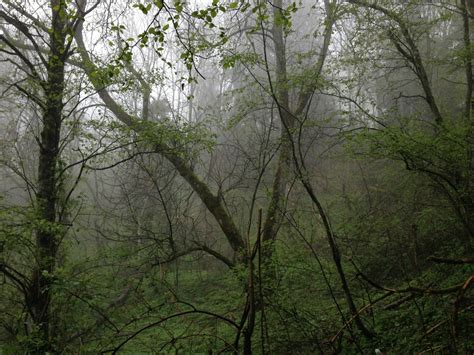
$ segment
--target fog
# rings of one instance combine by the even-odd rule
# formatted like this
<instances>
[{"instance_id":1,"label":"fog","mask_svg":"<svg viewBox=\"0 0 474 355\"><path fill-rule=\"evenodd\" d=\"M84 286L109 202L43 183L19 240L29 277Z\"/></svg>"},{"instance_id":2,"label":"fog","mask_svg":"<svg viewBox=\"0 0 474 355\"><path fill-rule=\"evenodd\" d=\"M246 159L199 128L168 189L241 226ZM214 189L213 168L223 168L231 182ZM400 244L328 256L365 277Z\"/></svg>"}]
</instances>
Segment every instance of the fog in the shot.
<instances>
[{"instance_id":1,"label":"fog","mask_svg":"<svg viewBox=\"0 0 474 355\"><path fill-rule=\"evenodd\" d=\"M376 1L350 0L247 2L197 2L56 0L44 1L3 0L0 9L0 353L241 353L245 354L468 353L474 350L469 330L472 323L473 206L472 43L474 5L469 1Z\"/></svg>"}]
</instances>

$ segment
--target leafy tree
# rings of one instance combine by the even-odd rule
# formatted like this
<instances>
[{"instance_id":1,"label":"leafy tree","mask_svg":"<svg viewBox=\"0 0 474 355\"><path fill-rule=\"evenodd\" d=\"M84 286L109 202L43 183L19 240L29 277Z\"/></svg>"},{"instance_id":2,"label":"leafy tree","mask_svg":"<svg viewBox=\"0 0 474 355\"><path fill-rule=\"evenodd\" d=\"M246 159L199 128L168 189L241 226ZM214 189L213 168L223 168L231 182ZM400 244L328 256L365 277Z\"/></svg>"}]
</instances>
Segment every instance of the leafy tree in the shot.
<instances>
[{"instance_id":1,"label":"leafy tree","mask_svg":"<svg viewBox=\"0 0 474 355\"><path fill-rule=\"evenodd\" d=\"M175 1L100 2L78 1L23 2L6 0L0 5L1 109L3 134L0 215L0 271L4 284L0 295L2 352L138 352L349 353L450 351L471 352L472 254L472 10L469 2L379 1L270 2L214 1L206 4Z\"/></svg>"},{"instance_id":2,"label":"leafy tree","mask_svg":"<svg viewBox=\"0 0 474 355\"><path fill-rule=\"evenodd\" d=\"M24 298L26 333L28 337L26 347L31 352L53 351L56 336L51 312L52 292L59 248L67 227L66 206L61 203L66 203L71 194L61 188L64 182L64 172L61 167L61 137L62 125L65 117L66 83L66 61L72 52L73 33L78 23L78 18L66 1L53 0L39 10L44 21L32 16L27 9L14 2L4 2L0 11L0 16L4 24L4 30L1 36L3 56L18 70L18 76L12 78L10 87L15 89L40 112L39 134L36 138L39 152L37 163L37 174L30 187L34 194L33 199L34 206L30 213L31 230L33 234L31 263L25 271L18 266L2 263L2 272L13 284ZM66 193L65 201L61 201L62 193ZM6 239L13 237L7 233ZM32 25L38 33L32 31ZM24 274L31 271L31 275ZM48 48L45 52L42 47Z\"/></svg>"}]
</instances>

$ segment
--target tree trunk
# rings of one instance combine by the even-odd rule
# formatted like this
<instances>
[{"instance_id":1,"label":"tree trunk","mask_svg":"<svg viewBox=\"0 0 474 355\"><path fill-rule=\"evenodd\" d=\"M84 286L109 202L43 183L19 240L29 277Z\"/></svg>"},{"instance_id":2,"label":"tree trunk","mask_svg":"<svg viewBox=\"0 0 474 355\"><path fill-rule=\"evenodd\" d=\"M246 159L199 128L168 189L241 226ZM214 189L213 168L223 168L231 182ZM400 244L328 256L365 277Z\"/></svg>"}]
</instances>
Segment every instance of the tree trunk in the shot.
<instances>
[{"instance_id":1,"label":"tree trunk","mask_svg":"<svg viewBox=\"0 0 474 355\"><path fill-rule=\"evenodd\" d=\"M58 189L57 176L57 164L59 153L60 133L62 118L64 87L64 80L65 22L65 11L66 5L64 0L52 0L50 4L52 13L52 30L50 34L50 50L47 68L47 80L45 84L45 105L42 117L42 129L40 139L40 145L38 171L37 214L36 245L37 250L36 261L32 277L28 302L30 311L40 344L34 351L38 353L54 351L52 344L50 309L51 299L51 291L56 255L59 243L58 230L56 223L56 213Z\"/></svg>"},{"instance_id":2,"label":"tree trunk","mask_svg":"<svg viewBox=\"0 0 474 355\"><path fill-rule=\"evenodd\" d=\"M340 252L327 215L316 195L310 183L302 154L297 154L300 148L294 140L294 132L298 116L302 114L308 103L324 64L331 36L335 15L330 9L330 4L326 3L328 19L325 30L323 46L322 50L314 69L315 78L309 89L301 91L295 113L291 111L289 103L289 90L287 80L286 51L283 36L283 28L281 23L283 4L282 0L275 0L274 5L274 18L273 37L275 49L276 65L276 79L277 87L272 89L279 113L282 126L280 155L272 193L272 197L263 232L264 241L274 239L278 228L277 212L282 206L284 190L288 180L288 174L292 162L298 178L301 182L315 205L323 222L328 242L346 300L348 306L355 323L358 328L365 336L371 338L373 334L364 324L359 314L351 293L342 264Z\"/></svg>"},{"instance_id":3,"label":"tree trunk","mask_svg":"<svg viewBox=\"0 0 474 355\"><path fill-rule=\"evenodd\" d=\"M280 135L281 144L278 157L278 161L273 182L271 198L268 208L263 230L263 242L273 241L276 237L281 221L285 191L288 181L288 177L291 165L291 135L295 125L295 117L291 114L289 106L289 95L287 79L286 47L284 42L283 31L280 18L283 16L281 10L283 5L282 0L276 0L274 4L273 11L274 19L272 33L274 45L276 65L276 73L275 88L272 88L277 105L281 122Z\"/></svg>"}]
</instances>

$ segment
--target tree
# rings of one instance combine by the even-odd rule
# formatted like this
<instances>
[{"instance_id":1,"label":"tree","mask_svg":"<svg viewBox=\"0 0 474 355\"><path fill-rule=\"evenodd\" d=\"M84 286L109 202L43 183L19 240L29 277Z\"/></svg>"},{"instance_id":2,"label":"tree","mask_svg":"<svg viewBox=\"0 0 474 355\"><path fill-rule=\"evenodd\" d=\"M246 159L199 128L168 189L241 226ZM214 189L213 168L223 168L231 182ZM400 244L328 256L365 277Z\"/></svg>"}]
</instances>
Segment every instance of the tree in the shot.
<instances>
[{"instance_id":1,"label":"tree","mask_svg":"<svg viewBox=\"0 0 474 355\"><path fill-rule=\"evenodd\" d=\"M1 275L6 286L0 301L2 349L14 352L91 352L146 351L300 353L373 352L375 348L393 352L470 351L469 341L472 234L472 89L471 16L469 3L333 1L318 3L213 2L206 5L180 2L102 2L53 0L28 4L6 0L0 6L0 52L5 64L1 82L0 110L5 140L2 146L0 222ZM393 330L394 321L402 325L398 335Z\"/></svg>"},{"instance_id":2,"label":"tree","mask_svg":"<svg viewBox=\"0 0 474 355\"><path fill-rule=\"evenodd\" d=\"M23 270L18 270L2 263L2 272L19 288L25 299L25 304L28 314L28 334L36 339L30 344L29 351L41 353L54 350L55 337L51 314L52 290L58 249L65 232L65 209L61 210L60 198L62 181L60 165L62 123L64 119L66 73L66 61L71 54L72 34L78 23L77 17L71 13L72 7L62 0L51 0L41 11L47 22L43 23L29 14L28 9L22 7L17 3L8 1L3 3L0 15L6 29L1 36L2 51L6 59L14 64L22 74L19 81L13 81L11 85L32 102L41 113L41 130L37 142L39 151L34 201L34 256L31 276L23 276ZM32 24L39 33L33 33L30 28ZM42 49L44 44L48 49L45 53ZM25 53L25 48L32 49Z\"/></svg>"}]
</instances>

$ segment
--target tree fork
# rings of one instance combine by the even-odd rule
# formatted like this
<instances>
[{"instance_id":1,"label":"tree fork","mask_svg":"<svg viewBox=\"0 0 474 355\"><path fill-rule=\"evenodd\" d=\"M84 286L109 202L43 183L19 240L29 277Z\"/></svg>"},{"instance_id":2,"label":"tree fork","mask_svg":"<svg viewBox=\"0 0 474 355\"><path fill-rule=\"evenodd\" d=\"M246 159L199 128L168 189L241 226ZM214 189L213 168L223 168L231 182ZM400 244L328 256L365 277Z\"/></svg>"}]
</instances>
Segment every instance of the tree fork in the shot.
<instances>
[{"instance_id":1,"label":"tree fork","mask_svg":"<svg viewBox=\"0 0 474 355\"><path fill-rule=\"evenodd\" d=\"M342 264L341 257L327 214L316 195L308 178L307 170L304 163L304 158L295 143L293 135L297 118L309 103L315 84L300 94L300 99L296 113L291 112L289 105L289 91L285 86L287 81L286 54L285 44L283 38L283 29L281 23L277 19L282 16L283 0L277 0L274 4L274 22L273 33L276 61L276 78L277 86L275 90L267 67L267 71L273 97L277 105L282 125L281 139L282 143L279 165L275 180L270 211L281 204L281 192L284 188L285 182L282 177L284 169L289 170L291 162L293 162L297 176L315 205L323 222L328 242L346 300L349 309L357 327L365 337L370 338L374 335L365 325L358 313ZM325 27L323 49L315 66L315 75L319 77L323 68L332 33L332 27L335 21L335 14L330 3L326 1L326 8L328 12L329 20ZM264 238L275 238L277 223L276 216L268 213L264 228Z\"/></svg>"}]
</instances>

